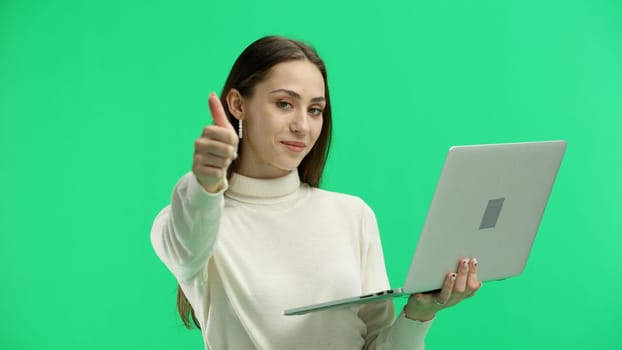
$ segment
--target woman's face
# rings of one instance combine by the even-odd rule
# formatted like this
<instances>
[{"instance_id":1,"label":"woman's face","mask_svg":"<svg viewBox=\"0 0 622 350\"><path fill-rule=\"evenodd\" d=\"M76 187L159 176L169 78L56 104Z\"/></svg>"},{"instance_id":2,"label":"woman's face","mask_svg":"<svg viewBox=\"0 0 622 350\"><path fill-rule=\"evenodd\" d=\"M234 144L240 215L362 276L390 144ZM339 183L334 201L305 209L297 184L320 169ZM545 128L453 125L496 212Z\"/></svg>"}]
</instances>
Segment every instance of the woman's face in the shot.
<instances>
[{"instance_id":1,"label":"woman's face","mask_svg":"<svg viewBox=\"0 0 622 350\"><path fill-rule=\"evenodd\" d=\"M242 155L238 172L243 175L258 178L274 178L283 176L296 169L306 155L310 152L321 132L323 120L323 111L326 105L323 76L314 64L306 60L296 60L278 64L271 69L266 78L255 86L252 97L243 99L243 126Z\"/></svg>"}]
</instances>

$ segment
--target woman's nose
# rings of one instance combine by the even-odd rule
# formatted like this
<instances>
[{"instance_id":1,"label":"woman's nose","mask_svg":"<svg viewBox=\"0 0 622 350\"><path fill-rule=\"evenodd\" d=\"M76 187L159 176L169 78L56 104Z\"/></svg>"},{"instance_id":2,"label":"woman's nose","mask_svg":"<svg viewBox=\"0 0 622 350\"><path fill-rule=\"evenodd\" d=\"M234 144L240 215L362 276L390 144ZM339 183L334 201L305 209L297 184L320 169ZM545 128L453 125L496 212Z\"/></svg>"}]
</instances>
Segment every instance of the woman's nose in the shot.
<instances>
[{"instance_id":1,"label":"woman's nose","mask_svg":"<svg viewBox=\"0 0 622 350\"><path fill-rule=\"evenodd\" d=\"M309 129L309 125L308 116L304 113L300 112L302 113L296 113L296 115L292 121L290 125L290 129L293 133L298 134L303 134L303 135L307 133Z\"/></svg>"}]
</instances>

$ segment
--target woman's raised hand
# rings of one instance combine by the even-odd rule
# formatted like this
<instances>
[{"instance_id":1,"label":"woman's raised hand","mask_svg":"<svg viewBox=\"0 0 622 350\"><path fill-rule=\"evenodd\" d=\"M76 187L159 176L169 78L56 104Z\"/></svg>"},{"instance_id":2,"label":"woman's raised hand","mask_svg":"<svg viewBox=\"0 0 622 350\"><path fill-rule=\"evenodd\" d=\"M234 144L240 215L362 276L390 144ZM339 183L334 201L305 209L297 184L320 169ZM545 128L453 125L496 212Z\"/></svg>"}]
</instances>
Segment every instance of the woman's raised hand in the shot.
<instances>
[{"instance_id":1,"label":"woman's raised hand","mask_svg":"<svg viewBox=\"0 0 622 350\"><path fill-rule=\"evenodd\" d=\"M481 287L482 283L478 280L477 271L477 259L462 259L458 265L457 272L448 274L445 279L444 285L440 291L428 293L416 293L410 296L407 304L404 310L407 317L413 319L421 321L426 321L432 319L437 312L445 308L450 307L474 295Z\"/></svg>"},{"instance_id":2,"label":"woman's raised hand","mask_svg":"<svg viewBox=\"0 0 622 350\"><path fill-rule=\"evenodd\" d=\"M214 123L204 128L202 134L194 143L194 152L192 170L198 181L207 192L217 192L223 188L228 166L237 158L237 149L239 140L235 130L227 118L226 114L222 105L216 94L212 93L208 99L209 108Z\"/></svg>"}]
</instances>

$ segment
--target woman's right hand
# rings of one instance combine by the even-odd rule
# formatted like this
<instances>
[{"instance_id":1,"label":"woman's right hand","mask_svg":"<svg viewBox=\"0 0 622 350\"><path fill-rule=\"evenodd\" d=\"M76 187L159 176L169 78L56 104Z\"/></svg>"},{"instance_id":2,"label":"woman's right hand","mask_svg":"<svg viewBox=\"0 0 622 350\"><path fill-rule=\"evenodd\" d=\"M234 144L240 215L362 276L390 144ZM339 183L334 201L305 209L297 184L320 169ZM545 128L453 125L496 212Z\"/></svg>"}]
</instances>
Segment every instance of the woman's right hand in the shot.
<instances>
[{"instance_id":1,"label":"woman's right hand","mask_svg":"<svg viewBox=\"0 0 622 350\"><path fill-rule=\"evenodd\" d=\"M212 93L208 98L208 102L213 121L213 125L206 126L201 135L194 143L194 152L192 170L198 181L207 192L215 193L221 190L224 186L227 169L233 160L237 158L238 136L235 130L227 118L226 114L222 105L216 94Z\"/></svg>"}]
</instances>

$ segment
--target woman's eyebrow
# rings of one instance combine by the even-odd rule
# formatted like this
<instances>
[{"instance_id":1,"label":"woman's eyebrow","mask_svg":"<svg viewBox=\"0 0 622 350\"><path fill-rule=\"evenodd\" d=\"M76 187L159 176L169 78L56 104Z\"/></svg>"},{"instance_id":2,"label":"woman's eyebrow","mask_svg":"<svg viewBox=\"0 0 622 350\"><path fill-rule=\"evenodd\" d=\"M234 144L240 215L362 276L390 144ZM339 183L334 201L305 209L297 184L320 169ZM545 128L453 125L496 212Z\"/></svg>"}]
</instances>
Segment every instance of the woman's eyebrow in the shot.
<instances>
[{"instance_id":1,"label":"woman's eyebrow","mask_svg":"<svg viewBox=\"0 0 622 350\"><path fill-rule=\"evenodd\" d=\"M301 95L296 92L292 90L286 89L277 89L272 91L271 90L270 94L281 92L283 92L287 94L296 99L300 100L302 99ZM326 100L325 97L321 96L322 97L315 97L311 99L311 102L315 103L319 102L323 102Z\"/></svg>"}]
</instances>

